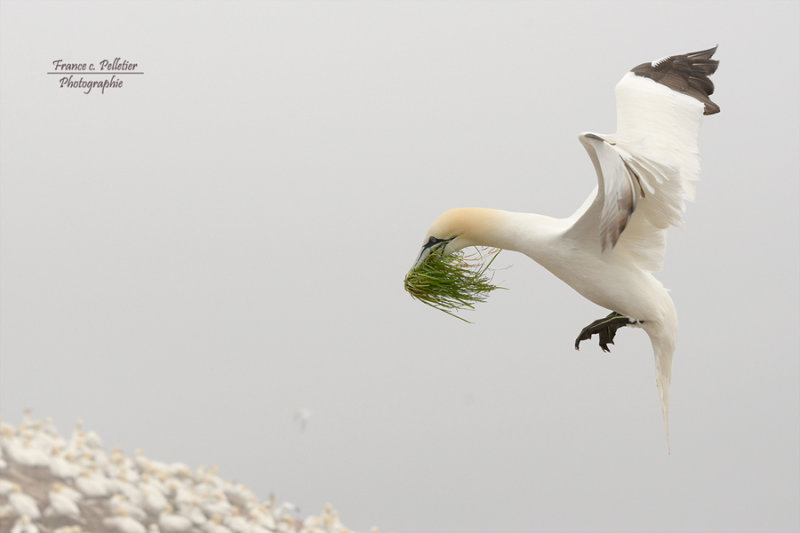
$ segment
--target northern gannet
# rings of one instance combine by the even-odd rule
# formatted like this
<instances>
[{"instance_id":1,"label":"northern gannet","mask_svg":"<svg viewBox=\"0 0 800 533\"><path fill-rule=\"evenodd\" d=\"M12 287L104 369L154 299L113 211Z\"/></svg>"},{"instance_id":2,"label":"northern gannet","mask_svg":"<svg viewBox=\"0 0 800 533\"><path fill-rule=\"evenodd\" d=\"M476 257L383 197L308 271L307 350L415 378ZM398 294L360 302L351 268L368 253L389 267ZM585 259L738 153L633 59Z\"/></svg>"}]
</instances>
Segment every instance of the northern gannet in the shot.
<instances>
[{"instance_id":1,"label":"northern gannet","mask_svg":"<svg viewBox=\"0 0 800 533\"><path fill-rule=\"evenodd\" d=\"M125 510L119 510L117 516L107 517L103 519L103 524L107 529L116 531L120 533L147 533L147 530L143 524L129 516Z\"/></svg>"},{"instance_id":2,"label":"northern gannet","mask_svg":"<svg viewBox=\"0 0 800 533\"><path fill-rule=\"evenodd\" d=\"M72 499L69 495L62 493L61 489L62 485L55 483L48 493L49 505L44 512L44 516L59 516L68 517L76 520L81 521L81 511L76 501Z\"/></svg>"},{"instance_id":3,"label":"northern gannet","mask_svg":"<svg viewBox=\"0 0 800 533\"><path fill-rule=\"evenodd\" d=\"M527 255L592 302L610 310L611 314L584 327L575 341L576 350L581 342L598 333L600 347L606 352L620 326L642 327L650 338L655 357L656 377L669 450L669 386L678 325L675 307L667 291L652 273L662 268L667 227L681 225L686 200L693 200L694 182L699 174L698 136L702 116L719 112L719 107L709 99L715 88L709 76L715 72L719 61L711 59L717 47L708 50L672 56L639 65L624 75L616 86L617 132L613 134L582 133L578 136L596 170L598 185L578 210L568 218L560 219L542 215L483 208L458 208L447 211L437 218L424 238L423 248L412 270L416 270L433 250L447 255L473 245L517 251Z\"/></svg>"},{"instance_id":4,"label":"northern gannet","mask_svg":"<svg viewBox=\"0 0 800 533\"><path fill-rule=\"evenodd\" d=\"M167 504L163 511L159 515L158 524L164 533L179 533L188 532L194 525L192 521L188 517L177 514L174 513L174 509L171 504Z\"/></svg>"},{"instance_id":5,"label":"northern gannet","mask_svg":"<svg viewBox=\"0 0 800 533\"><path fill-rule=\"evenodd\" d=\"M14 484L7 498L8 502L18 515L22 516L25 515L31 518L36 519L40 518L41 514L37 503L35 499L29 495L24 493L19 484Z\"/></svg>"},{"instance_id":6,"label":"northern gannet","mask_svg":"<svg viewBox=\"0 0 800 533\"><path fill-rule=\"evenodd\" d=\"M16 521L12 527L9 533L39 533L39 529L32 521L31 517L27 515L21 515Z\"/></svg>"}]
</instances>

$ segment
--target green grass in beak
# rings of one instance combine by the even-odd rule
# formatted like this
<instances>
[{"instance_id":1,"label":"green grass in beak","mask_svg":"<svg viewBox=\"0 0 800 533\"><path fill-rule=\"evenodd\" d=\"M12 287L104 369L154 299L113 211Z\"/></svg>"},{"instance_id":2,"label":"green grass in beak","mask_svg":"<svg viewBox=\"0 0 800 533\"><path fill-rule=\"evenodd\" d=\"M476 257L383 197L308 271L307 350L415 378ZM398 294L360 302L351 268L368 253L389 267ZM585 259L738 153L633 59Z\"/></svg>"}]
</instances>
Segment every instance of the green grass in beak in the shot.
<instances>
[{"instance_id":1,"label":"green grass in beak","mask_svg":"<svg viewBox=\"0 0 800 533\"><path fill-rule=\"evenodd\" d=\"M405 280L405 289L414 298L428 305L466 322L467 320L457 315L456 312L467 309L474 309L475 304L484 302L492 291L501 287L491 284L492 277L486 273L500 250L494 249L485 254L466 255L462 252L445 255L439 250L432 251L421 265L407 274ZM485 265L481 264L489 257L492 257Z\"/></svg>"}]
</instances>

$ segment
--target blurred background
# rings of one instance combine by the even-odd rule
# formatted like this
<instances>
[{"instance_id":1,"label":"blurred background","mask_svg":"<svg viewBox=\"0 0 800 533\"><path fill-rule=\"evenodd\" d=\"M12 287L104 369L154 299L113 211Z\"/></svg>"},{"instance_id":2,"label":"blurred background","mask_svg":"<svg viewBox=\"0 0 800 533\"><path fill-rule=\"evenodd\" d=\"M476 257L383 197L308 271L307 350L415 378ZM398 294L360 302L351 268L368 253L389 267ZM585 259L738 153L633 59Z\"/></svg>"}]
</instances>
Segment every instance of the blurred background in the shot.
<instances>
[{"instance_id":1,"label":"blurred background","mask_svg":"<svg viewBox=\"0 0 800 533\"><path fill-rule=\"evenodd\" d=\"M222 476L312 511L331 501L351 528L404 532L567 531L797 531L800 463L798 176L799 5L795 2L76 2L2 1L0 8L0 416L16 425L26 407L67 431L78 417L112 444L165 461L218 465ZM682 322L672 381L672 456L666 450L650 343L641 330L621 330L610 356L591 343L576 353L572 341L584 325L606 314L521 254L500 253L495 279L505 288L461 322L411 300L401 284L434 217L451 206L482 206L566 216L581 204L596 182L591 163L576 138L579 131L615 131L614 85L626 71L642 62L719 45L715 100L723 111L704 120L701 142L703 172L683 230L671 230L662 281L671 290ZM125 76L123 87L88 93L60 87L51 61L94 62L118 57L137 64L143 75ZM308 418L304 431L296 418L299 409Z\"/></svg>"}]
</instances>

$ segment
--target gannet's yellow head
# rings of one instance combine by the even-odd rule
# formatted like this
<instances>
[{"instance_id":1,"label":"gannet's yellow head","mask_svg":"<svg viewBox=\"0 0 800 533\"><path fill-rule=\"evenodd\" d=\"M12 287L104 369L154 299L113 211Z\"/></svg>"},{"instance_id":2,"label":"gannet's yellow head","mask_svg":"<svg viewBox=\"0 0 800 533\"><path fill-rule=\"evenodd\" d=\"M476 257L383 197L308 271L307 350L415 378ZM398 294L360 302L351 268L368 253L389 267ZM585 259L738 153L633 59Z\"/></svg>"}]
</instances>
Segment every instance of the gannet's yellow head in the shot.
<instances>
[{"instance_id":1,"label":"gannet's yellow head","mask_svg":"<svg viewBox=\"0 0 800 533\"><path fill-rule=\"evenodd\" d=\"M455 208L442 213L432 224L425 237L420 254L411 270L417 269L424 262L426 257L433 251L437 251L447 255L453 254L466 247L472 246L477 244L474 240L475 227L485 215L481 212L485 210L473 208Z\"/></svg>"},{"instance_id":2,"label":"gannet's yellow head","mask_svg":"<svg viewBox=\"0 0 800 533\"><path fill-rule=\"evenodd\" d=\"M461 208L447 211L437 218L427 233L418 257L405 279L405 289L413 297L429 305L454 316L456 311L474 308L474 304L485 301L489 292L499 287L491 284L491 277L485 274L498 250L469 257L460 252L463 248L485 244L483 227L491 223L492 211L478 208ZM491 257L487 264L482 260Z\"/></svg>"}]
</instances>

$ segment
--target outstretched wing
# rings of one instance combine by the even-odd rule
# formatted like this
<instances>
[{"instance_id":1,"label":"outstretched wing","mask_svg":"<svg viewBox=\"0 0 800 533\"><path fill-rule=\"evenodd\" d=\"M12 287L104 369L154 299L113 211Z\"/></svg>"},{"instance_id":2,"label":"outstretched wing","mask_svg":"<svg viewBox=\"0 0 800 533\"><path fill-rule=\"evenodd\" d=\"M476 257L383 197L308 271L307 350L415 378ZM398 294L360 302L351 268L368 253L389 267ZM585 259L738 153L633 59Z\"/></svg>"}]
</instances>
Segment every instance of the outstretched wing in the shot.
<instances>
[{"instance_id":1,"label":"outstretched wing","mask_svg":"<svg viewBox=\"0 0 800 533\"><path fill-rule=\"evenodd\" d=\"M698 136L702 115L719 112L719 107L708 98L713 92L713 84L708 77L717 69L718 61L711 59L716 48L704 51L670 57L637 66L623 77L616 87L617 113L617 131L614 135L583 134L579 137L594 165L598 179L598 189L573 216L574 223L566 237L582 240L586 246L596 246L599 252L625 255L643 269L654 271L662 267L665 245L665 231L670 225L681 226L686 200L693 200L694 183L699 174Z\"/></svg>"},{"instance_id":2,"label":"outstretched wing","mask_svg":"<svg viewBox=\"0 0 800 533\"><path fill-rule=\"evenodd\" d=\"M644 63L631 70L633 74L651 79L675 91L693 97L704 104L704 114L708 115L720 112L720 107L709 99L714 92L714 84L709 78L717 69L719 62L711 58L716 51L717 46L707 50L680 55L671 56L649 63Z\"/></svg>"},{"instance_id":3,"label":"outstretched wing","mask_svg":"<svg viewBox=\"0 0 800 533\"><path fill-rule=\"evenodd\" d=\"M596 225L599 232L599 240L602 251L615 246L636 209L638 200L641 194L641 187L638 183L639 178L614 146L598 135L591 133L580 134L579 139L586 150L595 168L598 180L598 190L596 201L597 212L593 212L592 215L600 215Z\"/></svg>"}]
</instances>

